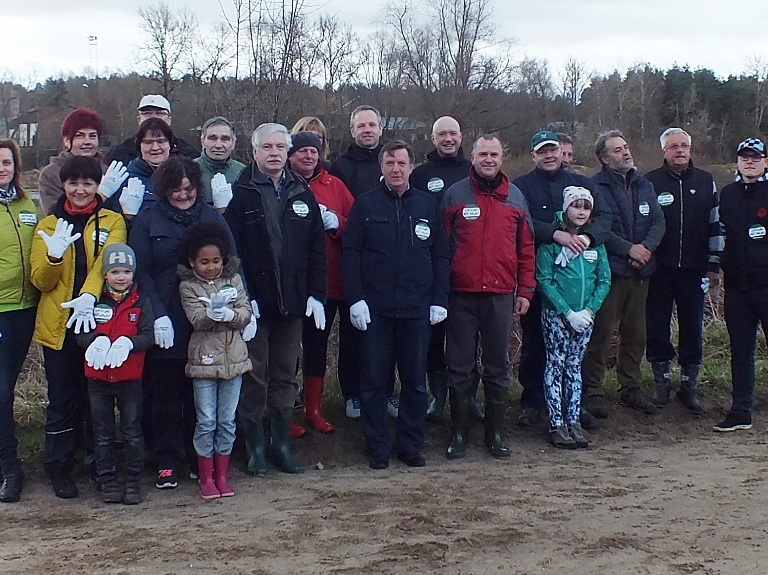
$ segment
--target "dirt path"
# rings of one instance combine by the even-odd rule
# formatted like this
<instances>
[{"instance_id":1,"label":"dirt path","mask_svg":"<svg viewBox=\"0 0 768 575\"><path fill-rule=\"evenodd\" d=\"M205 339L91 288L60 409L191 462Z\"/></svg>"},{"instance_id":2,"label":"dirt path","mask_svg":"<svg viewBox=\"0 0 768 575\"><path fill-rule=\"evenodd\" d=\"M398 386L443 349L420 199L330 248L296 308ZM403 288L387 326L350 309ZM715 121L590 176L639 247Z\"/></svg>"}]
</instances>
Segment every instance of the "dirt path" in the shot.
<instances>
[{"instance_id":1,"label":"dirt path","mask_svg":"<svg viewBox=\"0 0 768 575\"><path fill-rule=\"evenodd\" d=\"M758 413L753 431L718 435L709 431L719 413L694 421L676 404L653 419L618 410L587 451L563 452L552 449L542 440L543 429L530 431L508 427L508 442L514 454L509 462L492 461L480 448L480 429L473 430L472 454L462 462L449 462L441 456L447 426L431 426L427 446L428 468L411 470L396 462L384 473L366 468L356 424L342 422L335 438L313 436L297 443L298 457L307 464L322 458L325 470L309 469L303 476L291 477L273 471L264 479L250 478L238 471L234 477L235 499L201 502L191 480L169 493L150 488L151 476L147 475L144 501L139 507L103 506L88 482L80 481L82 496L67 502L55 499L37 463L30 465L29 481L21 504L0 506L0 572L20 575L50 573L149 574L409 574L445 573L450 574L756 574L768 571L768 524L764 519L768 501L768 453L763 436L766 423Z\"/></svg>"}]
</instances>

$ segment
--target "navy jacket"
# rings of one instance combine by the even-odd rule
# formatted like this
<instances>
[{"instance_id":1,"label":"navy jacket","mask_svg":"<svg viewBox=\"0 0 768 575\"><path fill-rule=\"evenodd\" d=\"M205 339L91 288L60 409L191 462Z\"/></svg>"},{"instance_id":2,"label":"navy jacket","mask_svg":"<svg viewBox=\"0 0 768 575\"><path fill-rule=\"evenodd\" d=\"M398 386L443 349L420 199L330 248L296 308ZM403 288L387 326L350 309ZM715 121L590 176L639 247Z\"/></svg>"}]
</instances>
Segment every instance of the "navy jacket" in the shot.
<instances>
[{"instance_id":1,"label":"navy jacket","mask_svg":"<svg viewBox=\"0 0 768 575\"><path fill-rule=\"evenodd\" d=\"M378 157L382 146L381 143L376 149L368 149L360 147L356 143L352 143L346 151L333 163L328 171L331 175L339 177L355 198L377 186L381 180L381 171Z\"/></svg>"},{"instance_id":2,"label":"navy jacket","mask_svg":"<svg viewBox=\"0 0 768 575\"><path fill-rule=\"evenodd\" d=\"M157 196L153 193L154 187L152 181L152 177L155 171L153 167L142 158L138 157L131 161L126 167L128 174L127 178L123 181L123 187L119 190L105 202L105 206L114 211L122 214L122 208L119 202L120 197L127 185L130 178L138 178L145 187L144 199L139 211L139 213L147 209L157 200Z\"/></svg>"},{"instance_id":3,"label":"navy jacket","mask_svg":"<svg viewBox=\"0 0 768 575\"><path fill-rule=\"evenodd\" d=\"M132 161L140 156L136 144L136 136L134 135L113 147L108 153L106 159L108 164L115 160L122 162L126 166ZM178 155L189 157L193 159L200 155L200 151L184 140L174 136L174 140L170 153L171 157Z\"/></svg>"},{"instance_id":4,"label":"navy jacket","mask_svg":"<svg viewBox=\"0 0 768 575\"><path fill-rule=\"evenodd\" d=\"M443 196L446 190L454 184L468 177L471 166L471 162L464 156L464 151L460 148L456 158L441 157L436 150L432 150L427 156L427 161L414 169L410 177L410 183L412 187L433 194L439 204L442 203Z\"/></svg>"},{"instance_id":5,"label":"navy jacket","mask_svg":"<svg viewBox=\"0 0 768 575\"><path fill-rule=\"evenodd\" d=\"M342 268L345 295L350 304L365 300L371 311L385 317L408 318L428 318L431 304L448 308L449 276L450 272L447 236L439 216L439 208L435 199L425 192L410 187L400 198L382 182L379 186L357 198L349 215L343 239Z\"/></svg>"}]
</instances>

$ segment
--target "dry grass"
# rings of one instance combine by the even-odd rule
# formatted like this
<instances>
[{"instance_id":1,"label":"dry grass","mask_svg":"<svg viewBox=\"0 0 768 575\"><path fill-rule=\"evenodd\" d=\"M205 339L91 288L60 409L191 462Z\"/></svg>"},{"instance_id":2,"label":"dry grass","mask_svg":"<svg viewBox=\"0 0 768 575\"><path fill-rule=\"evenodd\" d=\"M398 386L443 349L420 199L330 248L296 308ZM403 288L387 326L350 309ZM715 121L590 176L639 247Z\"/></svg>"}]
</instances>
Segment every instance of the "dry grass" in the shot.
<instances>
[{"instance_id":1,"label":"dry grass","mask_svg":"<svg viewBox=\"0 0 768 575\"><path fill-rule=\"evenodd\" d=\"M34 342L30 348L28 355L15 389L14 415L19 427L41 427L45 421L45 410L47 403L47 385L43 365L42 348Z\"/></svg>"}]
</instances>

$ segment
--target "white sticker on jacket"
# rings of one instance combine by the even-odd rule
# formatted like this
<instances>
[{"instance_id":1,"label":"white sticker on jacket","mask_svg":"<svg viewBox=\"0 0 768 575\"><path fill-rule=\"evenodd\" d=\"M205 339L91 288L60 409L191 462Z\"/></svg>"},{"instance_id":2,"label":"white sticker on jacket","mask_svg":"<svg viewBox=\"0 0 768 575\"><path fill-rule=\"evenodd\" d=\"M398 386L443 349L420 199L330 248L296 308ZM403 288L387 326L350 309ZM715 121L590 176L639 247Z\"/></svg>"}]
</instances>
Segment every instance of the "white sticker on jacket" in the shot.
<instances>
[{"instance_id":1,"label":"white sticker on jacket","mask_svg":"<svg viewBox=\"0 0 768 575\"><path fill-rule=\"evenodd\" d=\"M304 218L309 214L310 210L308 206L304 201L300 200L296 200L292 205L292 209L297 216Z\"/></svg>"},{"instance_id":2,"label":"white sticker on jacket","mask_svg":"<svg viewBox=\"0 0 768 575\"><path fill-rule=\"evenodd\" d=\"M109 305L105 304L99 304L94 307L93 314L94 318L97 323L102 324L106 323L112 318L114 314L113 309Z\"/></svg>"},{"instance_id":3,"label":"white sticker on jacket","mask_svg":"<svg viewBox=\"0 0 768 575\"><path fill-rule=\"evenodd\" d=\"M662 192L658 197L658 202L660 206L665 207L671 205L674 201L674 197L671 193L667 192Z\"/></svg>"},{"instance_id":4,"label":"white sticker on jacket","mask_svg":"<svg viewBox=\"0 0 768 575\"><path fill-rule=\"evenodd\" d=\"M469 204L463 208L462 212L462 216L468 221L475 221L480 217L481 213L479 206L473 204Z\"/></svg>"},{"instance_id":5,"label":"white sticker on jacket","mask_svg":"<svg viewBox=\"0 0 768 575\"><path fill-rule=\"evenodd\" d=\"M421 240L426 240L431 236L431 230L427 222L419 221L415 226L414 231L415 235Z\"/></svg>"},{"instance_id":6,"label":"white sticker on jacket","mask_svg":"<svg viewBox=\"0 0 768 575\"><path fill-rule=\"evenodd\" d=\"M214 363L214 359L212 355L203 355L201 361L203 365L211 365Z\"/></svg>"},{"instance_id":7,"label":"white sticker on jacket","mask_svg":"<svg viewBox=\"0 0 768 575\"><path fill-rule=\"evenodd\" d=\"M642 216L647 216L650 212L650 208L648 202L642 202L639 206L639 211Z\"/></svg>"},{"instance_id":8,"label":"white sticker on jacket","mask_svg":"<svg viewBox=\"0 0 768 575\"><path fill-rule=\"evenodd\" d=\"M444 182L440 177L435 177L430 179L427 183L427 187L428 191L435 193L440 192L444 187Z\"/></svg>"},{"instance_id":9,"label":"white sticker on jacket","mask_svg":"<svg viewBox=\"0 0 768 575\"><path fill-rule=\"evenodd\" d=\"M27 211L19 211L19 221L27 226L32 227L36 225L38 220L37 216L35 213Z\"/></svg>"},{"instance_id":10,"label":"white sticker on jacket","mask_svg":"<svg viewBox=\"0 0 768 575\"><path fill-rule=\"evenodd\" d=\"M592 263L596 262L598 258L598 254L596 250L590 249L586 249L588 250L584 250L583 255L584 259L589 262Z\"/></svg>"},{"instance_id":11,"label":"white sticker on jacket","mask_svg":"<svg viewBox=\"0 0 768 575\"><path fill-rule=\"evenodd\" d=\"M754 240L759 240L763 239L766 235L766 228L760 224L756 224L749 227L748 233L749 237Z\"/></svg>"},{"instance_id":12,"label":"white sticker on jacket","mask_svg":"<svg viewBox=\"0 0 768 575\"><path fill-rule=\"evenodd\" d=\"M238 296L238 292L236 287L230 284L225 284L219 291L220 294L227 296L228 300L230 303L236 300L237 296Z\"/></svg>"},{"instance_id":13,"label":"white sticker on jacket","mask_svg":"<svg viewBox=\"0 0 768 575\"><path fill-rule=\"evenodd\" d=\"M98 232L98 242L99 246L103 246L106 242L108 238L109 234L108 230L103 228L99 228ZM96 239L96 230L94 230L91 238L95 243Z\"/></svg>"}]
</instances>

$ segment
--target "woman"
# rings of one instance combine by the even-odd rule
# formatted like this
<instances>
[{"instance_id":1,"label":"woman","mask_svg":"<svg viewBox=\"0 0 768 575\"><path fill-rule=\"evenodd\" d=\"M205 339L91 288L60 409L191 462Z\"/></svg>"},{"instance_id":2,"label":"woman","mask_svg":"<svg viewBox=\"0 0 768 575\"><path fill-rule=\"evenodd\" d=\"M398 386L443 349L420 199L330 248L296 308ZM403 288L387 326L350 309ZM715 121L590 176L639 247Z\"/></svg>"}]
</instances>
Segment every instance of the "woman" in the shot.
<instances>
[{"instance_id":1,"label":"woman","mask_svg":"<svg viewBox=\"0 0 768 575\"><path fill-rule=\"evenodd\" d=\"M71 477L75 462L75 451L78 426L82 431L84 418L88 418L87 383L84 374L84 350L78 346L75 337L77 333L95 328L94 305L103 288L102 255L104 248L113 243L126 241L126 227L122 216L103 207L101 197L96 193L102 176L100 161L90 157L74 156L62 166L60 174L65 194L59 198L48 216L39 222L32 242L31 259L31 282L41 293L35 329L35 340L43 346L44 366L48 383L48 405L45 425L48 462L46 466L55 494L62 498L78 497L78 489Z\"/></svg>"},{"instance_id":2,"label":"woman","mask_svg":"<svg viewBox=\"0 0 768 575\"><path fill-rule=\"evenodd\" d=\"M23 484L23 474L17 452L13 409L15 384L28 351L34 327L38 293L30 281L30 255L35 226L37 222L37 210L33 201L26 196L20 182L21 166L19 150L14 141L3 139L0 143L0 464L3 480L0 490L0 502L19 502Z\"/></svg>"},{"instance_id":3,"label":"woman","mask_svg":"<svg viewBox=\"0 0 768 575\"><path fill-rule=\"evenodd\" d=\"M319 118L312 116L305 116L298 120L291 130L291 136L303 131L311 132L319 137L321 141L321 147L319 152L320 156L320 162L327 171L330 167L330 163L328 162L329 148L326 128Z\"/></svg>"},{"instance_id":4,"label":"woman","mask_svg":"<svg viewBox=\"0 0 768 575\"><path fill-rule=\"evenodd\" d=\"M159 167L153 176L152 183L156 199L133 220L128 244L135 250L137 265L137 281L141 290L150 297L155 317L155 347L150 350L147 357L153 398L152 411L155 451L158 466L157 489L171 489L177 487L182 451L186 454L190 471L196 474L196 452L191 444L196 420L192 382L185 374L188 345L192 330L182 307L176 265L182 262L183 253L181 242L186 228L198 221L216 222L230 231L221 213L205 202L202 195L203 181L200 166L188 157L175 157ZM230 233L231 253L235 254L235 245Z\"/></svg>"}]
</instances>

